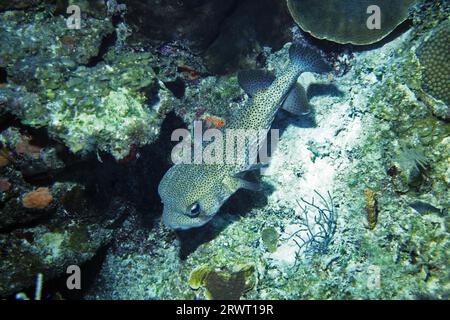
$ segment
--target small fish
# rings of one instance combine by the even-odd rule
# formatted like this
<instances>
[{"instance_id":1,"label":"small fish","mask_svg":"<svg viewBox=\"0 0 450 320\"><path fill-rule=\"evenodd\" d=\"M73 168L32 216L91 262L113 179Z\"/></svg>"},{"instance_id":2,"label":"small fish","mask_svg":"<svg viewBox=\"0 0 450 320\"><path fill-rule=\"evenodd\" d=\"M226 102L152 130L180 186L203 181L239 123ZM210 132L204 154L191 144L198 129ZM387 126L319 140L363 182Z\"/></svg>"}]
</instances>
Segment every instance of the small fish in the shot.
<instances>
[{"instance_id":1,"label":"small fish","mask_svg":"<svg viewBox=\"0 0 450 320\"><path fill-rule=\"evenodd\" d=\"M435 213L441 216L445 216L446 214L447 209L440 209L428 203L420 201L416 201L408 205L416 211L421 214L434 213Z\"/></svg>"},{"instance_id":2,"label":"small fish","mask_svg":"<svg viewBox=\"0 0 450 320\"><path fill-rule=\"evenodd\" d=\"M234 164L176 164L167 171L159 185L158 191L164 205L163 214L163 221L169 227L176 230L184 230L204 225L212 219L226 200L240 188L259 190L258 186L239 177L243 172L254 170L254 166L249 166L244 160L242 165ZM252 99L252 104L238 111L224 126L221 130L238 129L268 130L271 126L276 113L281 108L295 115L303 115L309 112L305 91L303 87L297 83L298 77L304 72L322 72L329 71L329 67L314 50L302 45L295 44L289 49L290 63L286 70L278 78L263 70L244 71L238 74L238 80L241 86Z\"/></svg>"},{"instance_id":3,"label":"small fish","mask_svg":"<svg viewBox=\"0 0 450 320\"><path fill-rule=\"evenodd\" d=\"M207 115L205 118L206 124L213 127L217 129L220 129L224 127L225 125L225 121L222 119L218 117Z\"/></svg>"}]
</instances>

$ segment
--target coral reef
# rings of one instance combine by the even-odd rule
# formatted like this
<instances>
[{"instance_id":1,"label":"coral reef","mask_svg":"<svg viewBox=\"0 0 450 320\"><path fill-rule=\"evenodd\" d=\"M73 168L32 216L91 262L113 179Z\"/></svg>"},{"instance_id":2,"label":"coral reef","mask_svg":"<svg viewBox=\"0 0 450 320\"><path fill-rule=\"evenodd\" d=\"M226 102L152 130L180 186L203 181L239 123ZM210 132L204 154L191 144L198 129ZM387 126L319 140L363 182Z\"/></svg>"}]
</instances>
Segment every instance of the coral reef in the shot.
<instances>
[{"instance_id":1,"label":"coral reef","mask_svg":"<svg viewBox=\"0 0 450 320\"><path fill-rule=\"evenodd\" d=\"M269 166L261 178L268 187L263 195L242 192L233 197L210 224L195 232L179 233L175 239L169 231L158 225L147 236L141 226L125 245L122 241L113 241L115 250L109 250L98 279L86 299L151 299L202 298L207 290L204 276L213 271L216 288L225 288L227 279L243 265L253 266L254 286L240 295L240 299L409 299L425 296L448 299L448 217L442 209L448 207L449 166L448 157L448 124L434 113L435 102L421 100L422 83L420 63L415 53L423 38L429 36L436 23L426 26L419 16L429 11L420 9L414 18L416 24L411 31L380 47L360 52L341 52L337 58L336 70L346 64L343 74L340 68L332 77L304 74L298 81L306 87L314 85L323 89L322 94L308 95L312 110L311 114L301 119L292 119L280 114L274 125L281 128L281 138ZM184 98L174 111L187 122L212 116L227 119L227 114L247 103L245 95L237 87L234 76L202 78L187 86ZM292 241L305 227L306 218L311 230L333 230L321 250L302 250L302 240ZM288 64L288 45L268 56L266 68L278 72ZM315 206L328 214L334 207L339 214L323 221L331 221L329 229L321 229L314 217L317 213ZM308 200L319 196L314 192L324 195L329 191L333 194L333 207ZM120 234L130 233L137 217L129 217ZM371 214L367 222L367 203L372 213L378 213L375 229L375 215ZM424 211L417 206L417 202L429 204ZM419 214L411 205L424 212Z\"/></svg>"},{"instance_id":2,"label":"coral reef","mask_svg":"<svg viewBox=\"0 0 450 320\"><path fill-rule=\"evenodd\" d=\"M7 11L0 16L3 21L0 33L12 45L4 47L0 51L0 61L6 68L8 76L8 84L0 89L0 96L5 105L5 110L21 119L22 123L35 127L46 126L51 136L63 142L75 153L85 153L98 150L110 153L118 160L125 158L131 144L141 146L150 143L157 138L162 120L171 107L171 95L157 79L152 69L154 58L151 54L145 53L124 52L118 53L113 49L102 54L99 44L115 32L109 19L85 18L83 28L79 30L70 30L64 27L65 21L63 17L43 13L33 14L20 11L14 12Z\"/></svg>"},{"instance_id":3,"label":"coral reef","mask_svg":"<svg viewBox=\"0 0 450 320\"><path fill-rule=\"evenodd\" d=\"M65 267L72 264L81 264L89 260L96 254L97 250L111 239L114 224L128 208L118 199L112 199L111 203L105 202L106 208L100 208L89 198L86 188L90 188L88 184L60 181L54 181L54 177L65 170L71 163L62 161L61 157L67 158L68 154L62 150L55 141L46 143L44 147L34 147L40 150L38 158L34 157L35 153L8 151L8 156L12 161L0 169L0 254L2 258L0 265L0 296L4 297L28 288L33 284L36 273L42 273L49 281L64 274ZM7 150L18 150L14 146L27 146L35 140L43 140L33 131L11 127L1 132L1 140ZM48 185L51 180L51 187L42 187L42 185Z\"/></svg>"},{"instance_id":4,"label":"coral reef","mask_svg":"<svg viewBox=\"0 0 450 320\"><path fill-rule=\"evenodd\" d=\"M34 1L25 5L15 1L6 6L2 2L0 12L0 37L8 44L0 48L0 150L0 297L7 297L32 286L37 273L41 273L46 281L53 281L65 273L65 267L73 264L82 265L95 257L99 250L110 241L123 216L135 209L127 204L128 195L122 191L137 181L138 174L124 174L126 170L133 166L139 155L137 148L155 141L159 135L161 123L172 106L172 95L157 78L153 70L155 58L151 53L135 52L120 42L122 35L118 25L112 22L117 10L101 1L84 1L75 3L82 7L82 28L76 31L66 27L65 4L59 1L52 2ZM113 161L125 158L124 162Z\"/></svg>"},{"instance_id":5,"label":"coral reef","mask_svg":"<svg viewBox=\"0 0 450 320\"><path fill-rule=\"evenodd\" d=\"M17 11L3 11L0 16L1 25L0 32L2 38L9 46L2 46L0 53L1 64L8 71L8 79L13 80L17 83L26 83L30 86L42 80L52 80L57 81L64 71L76 67L75 63L88 64L92 58L98 55L103 37L114 32L112 24L109 20L86 17L83 21L85 27L78 30L67 29L65 17L58 15L53 16L48 10L35 11ZM45 74L46 78L41 79Z\"/></svg>"},{"instance_id":6,"label":"coral reef","mask_svg":"<svg viewBox=\"0 0 450 320\"><path fill-rule=\"evenodd\" d=\"M127 299L388 299L450 299L448 264L450 244L448 206L450 180L447 72L435 72L449 67L445 51L449 6L440 1L423 1L413 8L411 29L388 42L357 49L310 39L286 18L281 2L264 1L265 11L243 20L243 13L253 12L259 1L183 1L183 7L162 1L59 1L1 2L0 7L0 37L10 45L0 47L0 298L31 298L36 286L42 298ZM289 65L288 51L291 39L315 47L335 69L328 75L305 73L297 80L306 90L310 114L294 118L280 111L273 123L281 137L267 167L251 177L263 184L261 193L242 190L234 194L210 223L199 229L171 232L160 222L162 208L156 187L170 164L171 132L201 119L207 128L221 128L235 111L248 105L250 99L239 87L234 70L254 66L278 73ZM75 294L65 289L67 265L78 265L91 283ZM82 9L83 29L69 30L65 25L65 5L77 3ZM397 20L372 38L354 41L376 42L407 17L403 9ZM347 33L339 42L354 42ZM159 19L170 12L171 19ZM248 35L244 40L236 30ZM265 12L274 7L273 16Z\"/></svg>"}]
</instances>

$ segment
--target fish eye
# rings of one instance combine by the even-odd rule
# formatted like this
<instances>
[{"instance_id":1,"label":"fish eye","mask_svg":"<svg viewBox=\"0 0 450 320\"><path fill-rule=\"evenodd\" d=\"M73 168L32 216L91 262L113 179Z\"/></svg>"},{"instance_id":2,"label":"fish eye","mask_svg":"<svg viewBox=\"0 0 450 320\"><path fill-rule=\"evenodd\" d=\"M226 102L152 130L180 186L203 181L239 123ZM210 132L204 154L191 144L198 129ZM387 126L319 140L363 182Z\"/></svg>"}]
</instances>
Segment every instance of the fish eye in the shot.
<instances>
[{"instance_id":1,"label":"fish eye","mask_svg":"<svg viewBox=\"0 0 450 320\"><path fill-rule=\"evenodd\" d=\"M195 202L190 208L190 216L194 217L198 215L199 214L201 210L200 205L198 202Z\"/></svg>"}]
</instances>

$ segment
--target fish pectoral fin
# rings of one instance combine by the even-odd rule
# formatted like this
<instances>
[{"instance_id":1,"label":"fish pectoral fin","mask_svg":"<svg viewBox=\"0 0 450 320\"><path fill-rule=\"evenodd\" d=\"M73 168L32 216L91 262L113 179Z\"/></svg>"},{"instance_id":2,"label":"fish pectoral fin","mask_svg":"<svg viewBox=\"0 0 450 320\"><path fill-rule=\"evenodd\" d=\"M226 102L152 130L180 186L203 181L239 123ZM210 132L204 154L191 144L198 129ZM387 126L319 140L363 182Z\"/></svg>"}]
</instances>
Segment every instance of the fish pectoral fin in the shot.
<instances>
[{"instance_id":1,"label":"fish pectoral fin","mask_svg":"<svg viewBox=\"0 0 450 320\"><path fill-rule=\"evenodd\" d=\"M284 101L282 105L282 109L290 113L295 115L302 116L309 114L311 111L307 97L306 91L302 85L297 82L292 88Z\"/></svg>"},{"instance_id":2,"label":"fish pectoral fin","mask_svg":"<svg viewBox=\"0 0 450 320\"><path fill-rule=\"evenodd\" d=\"M251 182L235 176L227 176L223 181L223 183L228 190L229 190L231 194L242 188L245 189L255 191L262 191L263 189L259 184Z\"/></svg>"},{"instance_id":3,"label":"fish pectoral fin","mask_svg":"<svg viewBox=\"0 0 450 320\"><path fill-rule=\"evenodd\" d=\"M243 70L238 73L238 80L239 84L244 91L250 96L254 96L258 92L266 89L272 84L276 77L271 73L267 71L263 70Z\"/></svg>"},{"instance_id":4,"label":"fish pectoral fin","mask_svg":"<svg viewBox=\"0 0 450 320\"><path fill-rule=\"evenodd\" d=\"M260 170L268 167L270 165L267 163L258 163L250 166L246 169L235 174L234 177L240 179L248 173L251 172Z\"/></svg>"},{"instance_id":5,"label":"fish pectoral fin","mask_svg":"<svg viewBox=\"0 0 450 320\"><path fill-rule=\"evenodd\" d=\"M240 187L240 183L238 178L230 176L226 176L222 181L224 185L229 192L231 194L237 191Z\"/></svg>"},{"instance_id":6,"label":"fish pectoral fin","mask_svg":"<svg viewBox=\"0 0 450 320\"><path fill-rule=\"evenodd\" d=\"M263 189L260 184L255 183L242 179L238 179L239 181L240 188L241 188L253 191L262 191Z\"/></svg>"}]
</instances>

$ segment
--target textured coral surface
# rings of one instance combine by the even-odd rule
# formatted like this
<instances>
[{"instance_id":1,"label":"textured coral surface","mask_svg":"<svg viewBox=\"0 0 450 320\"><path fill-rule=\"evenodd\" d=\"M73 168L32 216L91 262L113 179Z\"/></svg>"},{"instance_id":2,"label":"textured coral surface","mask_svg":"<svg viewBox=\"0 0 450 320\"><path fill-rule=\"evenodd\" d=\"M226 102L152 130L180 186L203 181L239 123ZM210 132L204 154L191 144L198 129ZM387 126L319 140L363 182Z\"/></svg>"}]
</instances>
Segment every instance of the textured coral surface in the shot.
<instances>
[{"instance_id":1,"label":"textured coral surface","mask_svg":"<svg viewBox=\"0 0 450 320\"><path fill-rule=\"evenodd\" d=\"M448 61L450 49L450 21L443 21L443 22L433 30L428 38L418 49L418 55L423 68L424 78L426 91L432 95L437 99L440 99L448 105L450 105L450 70Z\"/></svg>"}]
</instances>

